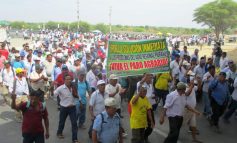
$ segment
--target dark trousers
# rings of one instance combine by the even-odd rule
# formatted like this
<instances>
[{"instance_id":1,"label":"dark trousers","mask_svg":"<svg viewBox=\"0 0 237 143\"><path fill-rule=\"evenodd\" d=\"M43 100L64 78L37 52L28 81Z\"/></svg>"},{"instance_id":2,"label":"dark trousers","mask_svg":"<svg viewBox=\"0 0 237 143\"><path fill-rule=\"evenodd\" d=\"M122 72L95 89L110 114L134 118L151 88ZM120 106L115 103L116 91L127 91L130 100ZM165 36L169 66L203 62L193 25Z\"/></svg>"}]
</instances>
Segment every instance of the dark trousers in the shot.
<instances>
[{"instance_id":1,"label":"dark trousers","mask_svg":"<svg viewBox=\"0 0 237 143\"><path fill-rule=\"evenodd\" d=\"M219 105L215 100L215 98L214 100L211 96L210 98L211 104L213 115L212 113L211 120L214 126L218 126L219 119L223 114L226 108L226 105L225 104L221 105Z\"/></svg>"},{"instance_id":2,"label":"dark trousers","mask_svg":"<svg viewBox=\"0 0 237 143\"><path fill-rule=\"evenodd\" d=\"M65 124L66 119L69 114L69 116L71 121L72 131L72 141L77 140L77 130L78 130L77 126L76 113L76 108L75 106L69 107L63 107L61 106L60 108L59 123L57 134L62 134Z\"/></svg>"},{"instance_id":3,"label":"dark trousers","mask_svg":"<svg viewBox=\"0 0 237 143\"><path fill-rule=\"evenodd\" d=\"M165 103L166 97L169 93L169 92L170 91L166 90L155 89L155 94L159 99L159 101L162 100L164 106Z\"/></svg>"},{"instance_id":4,"label":"dark trousers","mask_svg":"<svg viewBox=\"0 0 237 143\"><path fill-rule=\"evenodd\" d=\"M151 135L151 134L153 130L153 128L151 126L151 122L147 116L148 126L145 130L144 137L145 140L148 140L148 136ZM155 124L154 113L155 112L151 111L152 119L154 124Z\"/></svg>"},{"instance_id":5,"label":"dark trousers","mask_svg":"<svg viewBox=\"0 0 237 143\"><path fill-rule=\"evenodd\" d=\"M237 108L237 101L232 99L232 100L229 106L228 110L224 115L224 119L228 120L230 118Z\"/></svg>"},{"instance_id":6,"label":"dark trousers","mask_svg":"<svg viewBox=\"0 0 237 143\"><path fill-rule=\"evenodd\" d=\"M34 135L26 133L24 133L22 134L23 138L23 143L44 143L45 141L44 137L44 133L41 133Z\"/></svg>"},{"instance_id":7,"label":"dark trousers","mask_svg":"<svg viewBox=\"0 0 237 143\"><path fill-rule=\"evenodd\" d=\"M139 129L132 129L132 136L131 143L144 143L144 140L145 128L141 128Z\"/></svg>"},{"instance_id":8,"label":"dark trousers","mask_svg":"<svg viewBox=\"0 0 237 143\"><path fill-rule=\"evenodd\" d=\"M164 142L165 143L177 143L178 137L179 137L180 129L182 125L183 121L183 117L179 116L174 116L176 117L171 117L167 118L169 119L169 130L170 130L168 135Z\"/></svg>"}]
</instances>

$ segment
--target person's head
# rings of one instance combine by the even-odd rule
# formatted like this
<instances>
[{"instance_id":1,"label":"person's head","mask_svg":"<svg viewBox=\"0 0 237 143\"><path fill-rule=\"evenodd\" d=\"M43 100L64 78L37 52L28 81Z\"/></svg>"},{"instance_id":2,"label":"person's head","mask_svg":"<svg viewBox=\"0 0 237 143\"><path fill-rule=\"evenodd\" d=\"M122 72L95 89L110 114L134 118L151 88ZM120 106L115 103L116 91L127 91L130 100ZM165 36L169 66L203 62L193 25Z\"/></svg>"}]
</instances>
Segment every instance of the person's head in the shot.
<instances>
[{"instance_id":1,"label":"person's head","mask_svg":"<svg viewBox=\"0 0 237 143\"><path fill-rule=\"evenodd\" d=\"M76 60L75 58L74 64L75 66L79 66L81 63L82 58L81 60L81 58L77 58Z\"/></svg>"},{"instance_id":2,"label":"person's head","mask_svg":"<svg viewBox=\"0 0 237 143\"><path fill-rule=\"evenodd\" d=\"M145 81L147 84L151 84L152 83L153 75L149 73L144 73L143 77L145 77Z\"/></svg>"},{"instance_id":3,"label":"person's head","mask_svg":"<svg viewBox=\"0 0 237 143\"><path fill-rule=\"evenodd\" d=\"M35 70L39 75L43 70L43 66L39 65L41 64L36 64L35 66Z\"/></svg>"},{"instance_id":4,"label":"person's head","mask_svg":"<svg viewBox=\"0 0 237 143\"><path fill-rule=\"evenodd\" d=\"M96 71L97 67L96 63L95 65L94 63L91 67L92 72L94 73Z\"/></svg>"},{"instance_id":5,"label":"person's head","mask_svg":"<svg viewBox=\"0 0 237 143\"><path fill-rule=\"evenodd\" d=\"M201 67L205 66L206 62L206 59L203 57L201 57L200 60L200 65Z\"/></svg>"},{"instance_id":6,"label":"person's head","mask_svg":"<svg viewBox=\"0 0 237 143\"><path fill-rule=\"evenodd\" d=\"M6 43L4 41L1 45L1 49L3 49L4 50L6 46Z\"/></svg>"},{"instance_id":7,"label":"person's head","mask_svg":"<svg viewBox=\"0 0 237 143\"><path fill-rule=\"evenodd\" d=\"M193 57L191 60L191 65L197 65L197 58Z\"/></svg>"},{"instance_id":8,"label":"person's head","mask_svg":"<svg viewBox=\"0 0 237 143\"><path fill-rule=\"evenodd\" d=\"M222 58L224 58L228 55L227 54L226 52L222 52Z\"/></svg>"},{"instance_id":9,"label":"person's head","mask_svg":"<svg viewBox=\"0 0 237 143\"><path fill-rule=\"evenodd\" d=\"M62 73L67 73L69 70L67 66L68 65L63 65L62 68Z\"/></svg>"},{"instance_id":10,"label":"person's head","mask_svg":"<svg viewBox=\"0 0 237 143\"><path fill-rule=\"evenodd\" d=\"M40 58L39 57L35 57L34 60L35 64L40 64Z\"/></svg>"},{"instance_id":11,"label":"person's head","mask_svg":"<svg viewBox=\"0 0 237 143\"><path fill-rule=\"evenodd\" d=\"M109 82L112 86L116 86L116 85L118 82L118 76L114 75L116 74L111 74L109 78Z\"/></svg>"},{"instance_id":12,"label":"person's head","mask_svg":"<svg viewBox=\"0 0 237 143\"><path fill-rule=\"evenodd\" d=\"M86 75L86 71L85 68L80 68L80 69L77 74L79 82L80 81L84 81Z\"/></svg>"},{"instance_id":13,"label":"person's head","mask_svg":"<svg viewBox=\"0 0 237 143\"><path fill-rule=\"evenodd\" d=\"M41 57L43 52L40 50L37 52L38 57Z\"/></svg>"},{"instance_id":14,"label":"person's head","mask_svg":"<svg viewBox=\"0 0 237 143\"><path fill-rule=\"evenodd\" d=\"M11 65L10 66L10 61L6 60L4 63L5 68L9 68Z\"/></svg>"},{"instance_id":15,"label":"person's head","mask_svg":"<svg viewBox=\"0 0 237 143\"><path fill-rule=\"evenodd\" d=\"M116 113L117 109L116 106L117 108L117 103L115 99L116 98L108 97L110 98L106 98L104 102L105 102L105 107L107 114L111 117L113 117Z\"/></svg>"},{"instance_id":16,"label":"person's head","mask_svg":"<svg viewBox=\"0 0 237 143\"><path fill-rule=\"evenodd\" d=\"M27 51L28 53L28 55L32 55L33 51L30 47Z\"/></svg>"},{"instance_id":17,"label":"person's head","mask_svg":"<svg viewBox=\"0 0 237 143\"><path fill-rule=\"evenodd\" d=\"M235 73L236 71L236 64L232 64L234 65L230 66L230 70Z\"/></svg>"},{"instance_id":18,"label":"person's head","mask_svg":"<svg viewBox=\"0 0 237 143\"><path fill-rule=\"evenodd\" d=\"M42 95L43 91L42 92L39 88L39 90L34 90L31 92L30 93L30 103L33 105L37 105L40 101L40 95Z\"/></svg>"},{"instance_id":19,"label":"person's head","mask_svg":"<svg viewBox=\"0 0 237 143\"><path fill-rule=\"evenodd\" d=\"M185 51L187 51L187 46L184 46L183 49Z\"/></svg>"},{"instance_id":20,"label":"person's head","mask_svg":"<svg viewBox=\"0 0 237 143\"><path fill-rule=\"evenodd\" d=\"M58 66L56 67L61 67L62 63L62 60L61 59L57 59L56 65Z\"/></svg>"},{"instance_id":21,"label":"person's head","mask_svg":"<svg viewBox=\"0 0 237 143\"><path fill-rule=\"evenodd\" d=\"M71 56L72 54L72 49L68 49L68 55Z\"/></svg>"},{"instance_id":22,"label":"person's head","mask_svg":"<svg viewBox=\"0 0 237 143\"><path fill-rule=\"evenodd\" d=\"M15 61L20 61L20 54L18 53L16 54L15 55Z\"/></svg>"},{"instance_id":23,"label":"person's head","mask_svg":"<svg viewBox=\"0 0 237 143\"><path fill-rule=\"evenodd\" d=\"M199 51L198 49L195 49L194 54L197 55L198 55Z\"/></svg>"},{"instance_id":24,"label":"person's head","mask_svg":"<svg viewBox=\"0 0 237 143\"><path fill-rule=\"evenodd\" d=\"M209 57L211 58L208 58L207 63L211 65L213 64L213 58Z\"/></svg>"},{"instance_id":25,"label":"person's head","mask_svg":"<svg viewBox=\"0 0 237 143\"><path fill-rule=\"evenodd\" d=\"M226 73L224 72L220 72L218 79L220 82L225 82L226 78Z\"/></svg>"},{"instance_id":26,"label":"person's head","mask_svg":"<svg viewBox=\"0 0 237 143\"><path fill-rule=\"evenodd\" d=\"M208 67L209 74L210 73L213 77L215 74L215 70L216 72L215 67L216 66L212 65Z\"/></svg>"},{"instance_id":27,"label":"person's head","mask_svg":"<svg viewBox=\"0 0 237 143\"><path fill-rule=\"evenodd\" d=\"M101 80L100 79L97 83L97 87L99 91L99 92L103 94L105 91L105 81Z\"/></svg>"},{"instance_id":28,"label":"person's head","mask_svg":"<svg viewBox=\"0 0 237 143\"><path fill-rule=\"evenodd\" d=\"M32 58L32 56L31 55L27 55L27 61L30 62L31 62Z\"/></svg>"},{"instance_id":29,"label":"person's head","mask_svg":"<svg viewBox=\"0 0 237 143\"><path fill-rule=\"evenodd\" d=\"M23 69L21 68L17 68L15 71L15 72L18 78L19 76L20 78L23 77Z\"/></svg>"},{"instance_id":30,"label":"person's head","mask_svg":"<svg viewBox=\"0 0 237 143\"><path fill-rule=\"evenodd\" d=\"M185 92L186 90L186 84L182 82L179 82L177 85L177 91L181 97Z\"/></svg>"},{"instance_id":31,"label":"person's head","mask_svg":"<svg viewBox=\"0 0 237 143\"><path fill-rule=\"evenodd\" d=\"M230 67L233 66L234 63L233 60L229 60L228 63L229 68Z\"/></svg>"},{"instance_id":32,"label":"person's head","mask_svg":"<svg viewBox=\"0 0 237 143\"><path fill-rule=\"evenodd\" d=\"M64 84L67 86L71 86L72 77L68 74L65 74L64 77Z\"/></svg>"},{"instance_id":33,"label":"person's head","mask_svg":"<svg viewBox=\"0 0 237 143\"><path fill-rule=\"evenodd\" d=\"M147 92L147 88L148 88L145 84L141 84L138 88L138 95L142 98L144 98L146 96Z\"/></svg>"},{"instance_id":34,"label":"person's head","mask_svg":"<svg viewBox=\"0 0 237 143\"><path fill-rule=\"evenodd\" d=\"M47 54L46 60L49 62L52 62L52 55L51 54Z\"/></svg>"},{"instance_id":35,"label":"person's head","mask_svg":"<svg viewBox=\"0 0 237 143\"><path fill-rule=\"evenodd\" d=\"M180 60L180 55L178 54L175 55L175 59L178 63Z\"/></svg>"}]
</instances>

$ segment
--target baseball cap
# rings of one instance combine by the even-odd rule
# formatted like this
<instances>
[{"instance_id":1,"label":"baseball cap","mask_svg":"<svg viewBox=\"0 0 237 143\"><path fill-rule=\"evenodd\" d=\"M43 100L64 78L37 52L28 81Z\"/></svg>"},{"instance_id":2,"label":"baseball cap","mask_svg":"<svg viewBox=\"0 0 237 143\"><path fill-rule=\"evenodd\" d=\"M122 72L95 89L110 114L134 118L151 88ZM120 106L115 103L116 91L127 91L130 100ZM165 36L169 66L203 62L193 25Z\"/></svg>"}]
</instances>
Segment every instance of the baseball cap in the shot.
<instances>
[{"instance_id":1,"label":"baseball cap","mask_svg":"<svg viewBox=\"0 0 237 143\"><path fill-rule=\"evenodd\" d=\"M16 74L22 73L23 71L23 69L22 68L18 68L15 70Z\"/></svg>"},{"instance_id":2,"label":"baseball cap","mask_svg":"<svg viewBox=\"0 0 237 143\"><path fill-rule=\"evenodd\" d=\"M116 108L117 104L116 100L114 99L116 98L108 97L110 98L106 98L104 102L105 102L105 106Z\"/></svg>"},{"instance_id":3,"label":"baseball cap","mask_svg":"<svg viewBox=\"0 0 237 143\"><path fill-rule=\"evenodd\" d=\"M109 79L116 79L117 81L118 77L118 76L114 74L111 74L109 77Z\"/></svg>"},{"instance_id":4,"label":"baseball cap","mask_svg":"<svg viewBox=\"0 0 237 143\"><path fill-rule=\"evenodd\" d=\"M68 69L67 65L63 65L62 68L62 70L68 70Z\"/></svg>"},{"instance_id":5,"label":"baseball cap","mask_svg":"<svg viewBox=\"0 0 237 143\"><path fill-rule=\"evenodd\" d=\"M97 86L102 85L100 84L105 84L105 81L104 80L100 80L97 82Z\"/></svg>"},{"instance_id":6,"label":"baseball cap","mask_svg":"<svg viewBox=\"0 0 237 143\"><path fill-rule=\"evenodd\" d=\"M38 57L35 57L34 59L35 61L39 61L42 60Z\"/></svg>"}]
</instances>

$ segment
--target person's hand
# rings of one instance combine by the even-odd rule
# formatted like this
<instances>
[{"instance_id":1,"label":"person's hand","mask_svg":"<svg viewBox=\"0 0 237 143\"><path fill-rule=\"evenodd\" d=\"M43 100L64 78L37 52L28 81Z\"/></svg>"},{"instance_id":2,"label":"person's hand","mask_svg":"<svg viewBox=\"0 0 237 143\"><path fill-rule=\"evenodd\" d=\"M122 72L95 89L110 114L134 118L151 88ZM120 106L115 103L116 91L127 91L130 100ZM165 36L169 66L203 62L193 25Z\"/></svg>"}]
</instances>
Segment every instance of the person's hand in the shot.
<instances>
[{"instance_id":1,"label":"person's hand","mask_svg":"<svg viewBox=\"0 0 237 143\"><path fill-rule=\"evenodd\" d=\"M50 138L48 137L50 136L48 131L46 131L45 136L46 139Z\"/></svg>"},{"instance_id":2,"label":"person's hand","mask_svg":"<svg viewBox=\"0 0 237 143\"><path fill-rule=\"evenodd\" d=\"M160 121L159 121L161 125L164 123L164 117L160 117Z\"/></svg>"},{"instance_id":3,"label":"person's hand","mask_svg":"<svg viewBox=\"0 0 237 143\"><path fill-rule=\"evenodd\" d=\"M151 128L155 128L155 126L154 122L151 122Z\"/></svg>"}]
</instances>

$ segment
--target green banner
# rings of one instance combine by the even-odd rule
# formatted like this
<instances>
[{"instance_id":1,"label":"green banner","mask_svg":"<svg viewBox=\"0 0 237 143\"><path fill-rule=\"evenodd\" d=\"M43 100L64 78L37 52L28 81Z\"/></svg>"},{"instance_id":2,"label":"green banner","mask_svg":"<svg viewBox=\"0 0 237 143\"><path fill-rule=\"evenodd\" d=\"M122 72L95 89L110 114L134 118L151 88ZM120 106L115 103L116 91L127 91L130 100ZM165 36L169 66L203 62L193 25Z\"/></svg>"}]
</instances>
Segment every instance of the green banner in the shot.
<instances>
[{"instance_id":1,"label":"green banner","mask_svg":"<svg viewBox=\"0 0 237 143\"><path fill-rule=\"evenodd\" d=\"M107 62L107 77L112 74L115 74L120 77L133 76L141 75L145 73L160 73L169 71L169 52L167 46L166 40L164 39L158 39L157 40L153 40L131 41L109 41L108 51Z\"/></svg>"}]
</instances>

